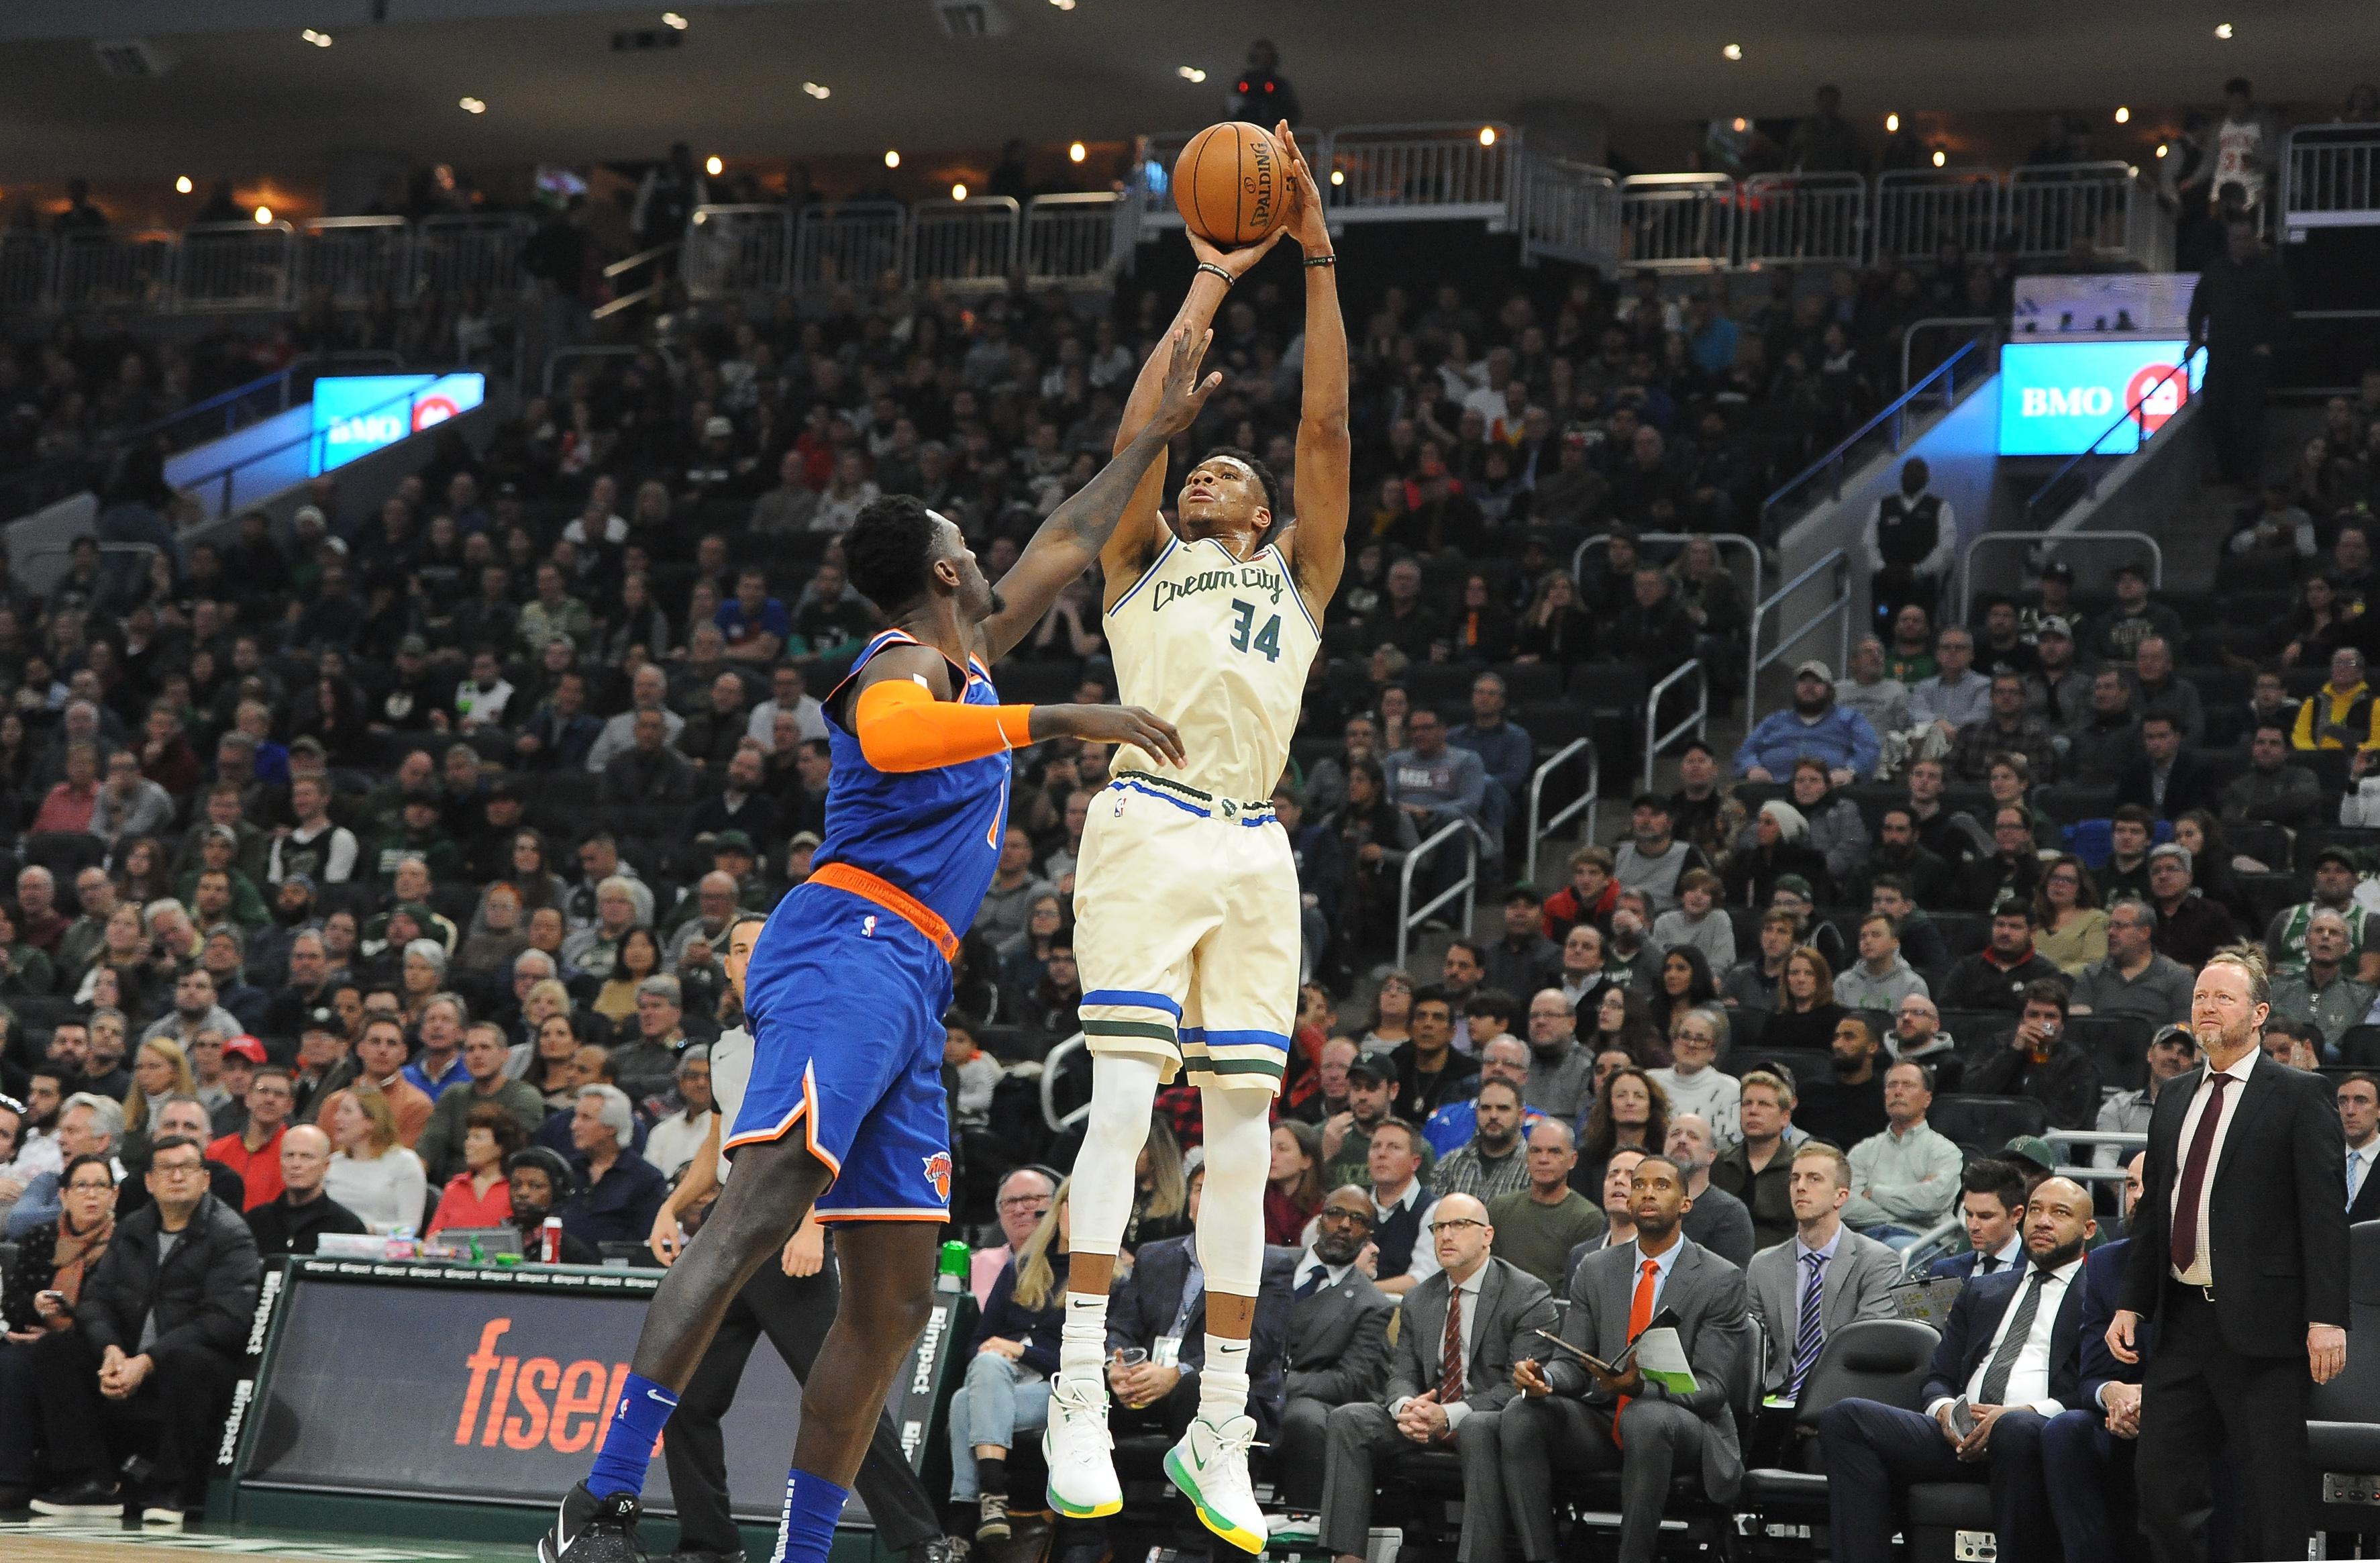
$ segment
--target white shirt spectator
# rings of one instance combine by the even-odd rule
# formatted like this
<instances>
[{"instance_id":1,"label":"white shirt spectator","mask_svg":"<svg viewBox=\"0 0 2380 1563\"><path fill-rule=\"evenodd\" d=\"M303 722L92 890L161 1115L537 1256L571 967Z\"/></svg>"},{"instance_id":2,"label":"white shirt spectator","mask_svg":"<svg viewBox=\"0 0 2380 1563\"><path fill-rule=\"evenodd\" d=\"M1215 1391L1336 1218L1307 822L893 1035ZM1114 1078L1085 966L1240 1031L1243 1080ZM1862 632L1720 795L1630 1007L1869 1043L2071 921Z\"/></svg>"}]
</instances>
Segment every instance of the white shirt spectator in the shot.
<instances>
[{"instance_id":1,"label":"white shirt spectator","mask_svg":"<svg viewBox=\"0 0 2380 1563\"><path fill-rule=\"evenodd\" d=\"M690 1164L717 1116L715 1109L695 1116L682 1110L668 1117L650 1129L642 1155L666 1177L674 1177Z\"/></svg>"},{"instance_id":2,"label":"white shirt spectator","mask_svg":"<svg viewBox=\"0 0 2380 1563\"><path fill-rule=\"evenodd\" d=\"M795 708L794 714L797 735L803 740L826 739L829 736L820 702L806 692ZM780 707L773 697L755 707L747 723L747 736L759 743L765 751L773 751L776 715Z\"/></svg>"},{"instance_id":3,"label":"white shirt spectator","mask_svg":"<svg viewBox=\"0 0 2380 1563\"><path fill-rule=\"evenodd\" d=\"M375 1158L364 1159L342 1154L333 1155L322 1186L324 1193L356 1214L375 1233L389 1234L400 1228L418 1231L423 1224L428 1189L424 1167L415 1153L400 1145L394 1145Z\"/></svg>"}]
</instances>

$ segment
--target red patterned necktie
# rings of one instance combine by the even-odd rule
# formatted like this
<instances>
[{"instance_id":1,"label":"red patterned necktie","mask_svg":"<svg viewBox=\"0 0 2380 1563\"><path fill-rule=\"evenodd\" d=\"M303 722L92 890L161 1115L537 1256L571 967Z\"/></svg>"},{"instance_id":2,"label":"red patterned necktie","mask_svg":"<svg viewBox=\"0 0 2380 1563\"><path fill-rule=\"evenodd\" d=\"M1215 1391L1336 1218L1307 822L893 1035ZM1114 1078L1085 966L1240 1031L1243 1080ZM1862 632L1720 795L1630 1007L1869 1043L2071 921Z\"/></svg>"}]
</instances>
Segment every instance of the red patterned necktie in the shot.
<instances>
[{"instance_id":1,"label":"red patterned necktie","mask_svg":"<svg viewBox=\"0 0 2380 1563\"><path fill-rule=\"evenodd\" d=\"M1463 1293L1459 1288L1450 1288L1450 1302L1441 1351L1441 1374L1439 1389L1439 1398L1441 1405L1451 1405L1463 1398L1463 1370L1461 1330L1462 1325Z\"/></svg>"}]
</instances>

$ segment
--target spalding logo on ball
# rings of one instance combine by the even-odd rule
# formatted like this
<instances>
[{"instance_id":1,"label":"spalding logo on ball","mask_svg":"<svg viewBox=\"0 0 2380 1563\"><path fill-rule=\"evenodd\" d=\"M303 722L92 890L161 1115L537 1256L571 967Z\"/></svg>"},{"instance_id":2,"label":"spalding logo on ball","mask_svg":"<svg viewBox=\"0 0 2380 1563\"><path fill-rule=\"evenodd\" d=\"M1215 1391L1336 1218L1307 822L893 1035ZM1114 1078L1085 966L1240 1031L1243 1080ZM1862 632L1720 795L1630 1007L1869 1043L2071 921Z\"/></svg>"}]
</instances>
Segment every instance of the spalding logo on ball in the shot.
<instances>
[{"instance_id":1,"label":"spalding logo on ball","mask_svg":"<svg viewBox=\"0 0 2380 1563\"><path fill-rule=\"evenodd\" d=\"M1175 202L1189 228L1220 248L1236 248L1263 240L1286 218L1287 182L1282 151L1269 130L1246 121L1213 125L1191 139L1175 162L1172 183Z\"/></svg>"}]
</instances>

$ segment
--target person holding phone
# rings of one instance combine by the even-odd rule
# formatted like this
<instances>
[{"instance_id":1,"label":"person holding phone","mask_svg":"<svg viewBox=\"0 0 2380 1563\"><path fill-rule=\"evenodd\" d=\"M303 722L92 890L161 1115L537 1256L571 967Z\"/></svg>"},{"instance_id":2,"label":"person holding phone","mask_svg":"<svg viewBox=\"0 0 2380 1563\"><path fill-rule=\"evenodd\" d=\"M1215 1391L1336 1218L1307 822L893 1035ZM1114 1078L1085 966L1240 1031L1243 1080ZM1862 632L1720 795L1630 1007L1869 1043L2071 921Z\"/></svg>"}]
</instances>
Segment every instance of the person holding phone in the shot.
<instances>
[{"instance_id":1,"label":"person holding phone","mask_svg":"<svg viewBox=\"0 0 2380 1563\"><path fill-rule=\"evenodd\" d=\"M0 1345L0 1513L23 1510L33 1493L35 1435L42 1421L32 1403L31 1346L50 1334L72 1328L82 1283L106 1252L115 1232L115 1183L106 1157L81 1154L62 1170L60 1216L21 1238L16 1262L0 1288L0 1317L6 1317L6 1345Z\"/></svg>"}]
</instances>

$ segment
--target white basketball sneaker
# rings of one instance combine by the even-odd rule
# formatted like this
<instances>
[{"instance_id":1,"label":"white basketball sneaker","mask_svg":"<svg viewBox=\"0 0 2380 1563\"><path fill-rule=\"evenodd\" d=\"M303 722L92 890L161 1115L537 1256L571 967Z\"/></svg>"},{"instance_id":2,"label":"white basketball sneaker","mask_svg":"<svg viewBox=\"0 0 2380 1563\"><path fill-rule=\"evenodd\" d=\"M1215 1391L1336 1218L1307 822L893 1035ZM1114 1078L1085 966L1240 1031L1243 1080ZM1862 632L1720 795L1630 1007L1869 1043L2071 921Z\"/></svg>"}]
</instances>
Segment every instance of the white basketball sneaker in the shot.
<instances>
[{"instance_id":1,"label":"white basketball sneaker","mask_svg":"<svg viewBox=\"0 0 2380 1563\"><path fill-rule=\"evenodd\" d=\"M1113 1467L1105 1386L1096 1374L1087 1379L1061 1373L1051 1377L1049 1419L1041 1446L1048 1471L1048 1496L1054 1509L1069 1518L1088 1519L1116 1514L1123 1508L1120 1484Z\"/></svg>"},{"instance_id":2,"label":"white basketball sneaker","mask_svg":"<svg viewBox=\"0 0 2380 1563\"><path fill-rule=\"evenodd\" d=\"M1248 1452L1254 1441L1256 1423L1245 1414L1217 1424L1201 1416L1194 1419L1179 1442L1165 1455L1164 1467L1171 1480L1193 1503L1202 1523L1213 1533L1247 1553L1257 1554L1265 1549L1269 1522L1253 1495L1248 1471Z\"/></svg>"}]
</instances>

